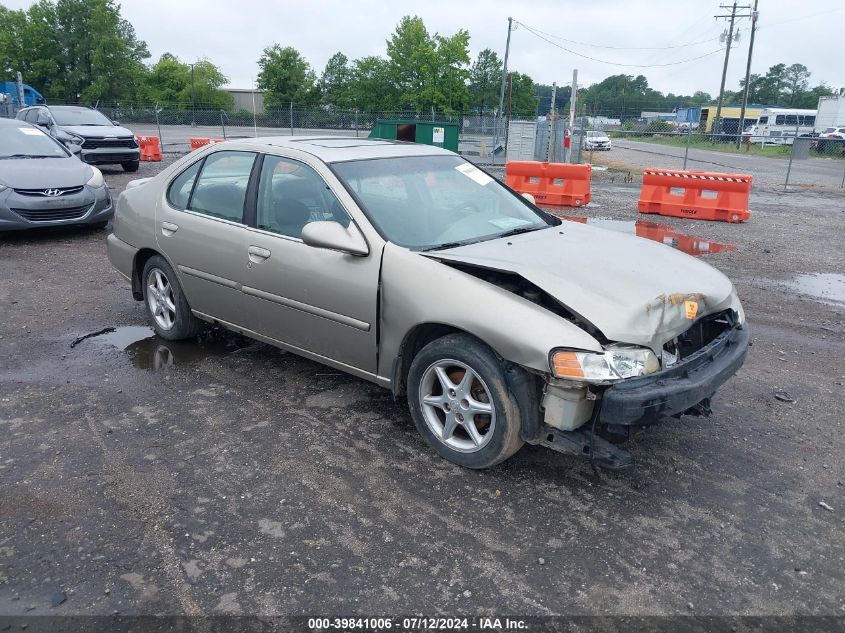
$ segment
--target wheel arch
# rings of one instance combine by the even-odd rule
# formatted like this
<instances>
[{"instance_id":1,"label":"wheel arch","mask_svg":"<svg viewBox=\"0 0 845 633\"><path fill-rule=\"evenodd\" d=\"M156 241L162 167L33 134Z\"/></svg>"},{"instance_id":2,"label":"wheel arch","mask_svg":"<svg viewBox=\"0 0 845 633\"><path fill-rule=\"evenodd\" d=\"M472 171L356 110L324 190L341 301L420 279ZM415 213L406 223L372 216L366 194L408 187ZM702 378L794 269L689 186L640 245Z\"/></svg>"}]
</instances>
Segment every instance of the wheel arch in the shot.
<instances>
[{"instance_id":1,"label":"wheel arch","mask_svg":"<svg viewBox=\"0 0 845 633\"><path fill-rule=\"evenodd\" d=\"M133 261L131 282L133 298L139 301L143 301L142 274L147 262L154 256L160 256L170 265L176 275L178 280L178 273L177 269L165 254L154 249L145 247L138 250Z\"/></svg>"}]
</instances>

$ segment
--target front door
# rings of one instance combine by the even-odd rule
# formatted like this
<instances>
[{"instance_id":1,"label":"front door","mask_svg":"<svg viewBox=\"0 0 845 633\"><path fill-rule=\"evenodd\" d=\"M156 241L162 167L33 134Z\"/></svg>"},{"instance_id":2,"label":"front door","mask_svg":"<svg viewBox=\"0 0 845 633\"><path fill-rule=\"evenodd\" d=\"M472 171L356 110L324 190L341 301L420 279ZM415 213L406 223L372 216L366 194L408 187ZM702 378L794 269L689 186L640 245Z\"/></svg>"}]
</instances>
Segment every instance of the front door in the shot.
<instances>
[{"instance_id":1,"label":"front door","mask_svg":"<svg viewBox=\"0 0 845 633\"><path fill-rule=\"evenodd\" d=\"M244 325L244 296L240 288L247 270L247 230L244 224L244 212L250 175L257 155L253 152L219 151L192 165L175 178L157 209L156 238L162 251L176 268L188 302L192 309L230 323Z\"/></svg>"},{"instance_id":2,"label":"front door","mask_svg":"<svg viewBox=\"0 0 845 633\"><path fill-rule=\"evenodd\" d=\"M324 179L309 165L289 158L265 155L260 172L255 211L255 227L247 229L250 264L243 287L249 306L250 327L260 333L301 349L370 373L376 373L376 328L379 275L381 252L372 252L363 257L308 246L301 241L302 228L309 222L317 220L337 221L347 226L351 219Z\"/></svg>"}]
</instances>

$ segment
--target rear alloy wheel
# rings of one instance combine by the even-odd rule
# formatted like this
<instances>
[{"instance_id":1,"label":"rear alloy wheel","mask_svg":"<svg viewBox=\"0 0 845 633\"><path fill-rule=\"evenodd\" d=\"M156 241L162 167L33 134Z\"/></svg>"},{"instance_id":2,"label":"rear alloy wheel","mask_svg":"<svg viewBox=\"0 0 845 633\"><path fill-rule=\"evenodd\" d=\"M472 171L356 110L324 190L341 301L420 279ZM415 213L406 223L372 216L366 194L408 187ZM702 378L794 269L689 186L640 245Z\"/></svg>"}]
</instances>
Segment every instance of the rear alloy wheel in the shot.
<instances>
[{"instance_id":1,"label":"rear alloy wheel","mask_svg":"<svg viewBox=\"0 0 845 633\"><path fill-rule=\"evenodd\" d=\"M142 275L144 300L152 325L158 335L168 340L179 340L193 337L200 331L201 323L192 313L173 270L164 258L158 255L150 258L146 264Z\"/></svg>"},{"instance_id":2,"label":"rear alloy wheel","mask_svg":"<svg viewBox=\"0 0 845 633\"><path fill-rule=\"evenodd\" d=\"M508 391L502 362L486 345L466 335L457 334L433 341L419 352L412 363L408 379L408 398L413 418L419 431L440 455L457 464L471 468L486 468L507 459L521 447L522 441L519 436L521 422L515 397Z\"/></svg>"}]
</instances>

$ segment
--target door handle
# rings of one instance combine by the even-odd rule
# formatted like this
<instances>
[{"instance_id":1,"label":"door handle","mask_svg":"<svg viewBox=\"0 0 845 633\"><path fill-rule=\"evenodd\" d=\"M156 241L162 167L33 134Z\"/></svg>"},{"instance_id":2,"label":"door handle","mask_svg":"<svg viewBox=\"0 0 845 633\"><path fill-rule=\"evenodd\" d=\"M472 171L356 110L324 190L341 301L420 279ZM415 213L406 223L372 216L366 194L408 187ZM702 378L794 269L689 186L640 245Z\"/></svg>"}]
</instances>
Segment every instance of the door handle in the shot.
<instances>
[{"instance_id":1,"label":"door handle","mask_svg":"<svg viewBox=\"0 0 845 633\"><path fill-rule=\"evenodd\" d=\"M178 225L170 222L162 222L161 226L162 234L166 236L170 236L174 234L178 229Z\"/></svg>"},{"instance_id":2,"label":"door handle","mask_svg":"<svg viewBox=\"0 0 845 633\"><path fill-rule=\"evenodd\" d=\"M254 263L260 263L268 259L271 255L271 251L267 249L261 247L255 246L249 246L248 251L249 260Z\"/></svg>"}]
</instances>

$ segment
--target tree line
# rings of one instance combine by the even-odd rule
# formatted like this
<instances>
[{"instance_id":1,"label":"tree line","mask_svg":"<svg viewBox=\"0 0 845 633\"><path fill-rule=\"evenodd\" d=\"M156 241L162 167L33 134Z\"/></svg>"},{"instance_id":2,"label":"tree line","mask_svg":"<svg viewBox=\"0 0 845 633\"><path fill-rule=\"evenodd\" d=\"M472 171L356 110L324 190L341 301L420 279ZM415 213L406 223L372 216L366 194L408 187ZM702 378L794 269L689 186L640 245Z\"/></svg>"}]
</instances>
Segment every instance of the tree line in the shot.
<instances>
[{"instance_id":1,"label":"tree line","mask_svg":"<svg viewBox=\"0 0 845 633\"><path fill-rule=\"evenodd\" d=\"M39 0L27 9L11 10L0 5L0 81L13 79L17 70L50 101L88 104L103 103L167 104L188 109L192 103L203 108L232 109L234 99L222 88L229 80L208 58L188 63L167 52L152 64L147 44L137 36L133 25L120 15L120 6L113 0ZM469 50L470 33L463 28L450 35L429 32L420 16L404 16L386 42L386 55L350 59L342 52L335 52L319 75L296 48L275 43L265 48L258 62L257 86L264 90L265 108L315 107L333 110L387 111L494 114L499 106L503 63L495 51L485 48L472 60ZM677 107L713 102L713 96L700 90L691 95L666 94L649 87L646 77L620 74L579 90L579 112L623 118L636 117L643 110L670 111ZM750 76L749 102L814 108L819 95L833 92L824 82L810 88L810 71L802 64L776 64L766 74ZM528 75L513 69L508 75L504 101L505 111L520 117L550 112L552 86L537 83ZM571 86L558 86L556 104L559 112L568 110ZM740 80L737 92L727 92L726 102L739 102L745 83Z\"/></svg>"}]
</instances>

